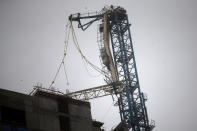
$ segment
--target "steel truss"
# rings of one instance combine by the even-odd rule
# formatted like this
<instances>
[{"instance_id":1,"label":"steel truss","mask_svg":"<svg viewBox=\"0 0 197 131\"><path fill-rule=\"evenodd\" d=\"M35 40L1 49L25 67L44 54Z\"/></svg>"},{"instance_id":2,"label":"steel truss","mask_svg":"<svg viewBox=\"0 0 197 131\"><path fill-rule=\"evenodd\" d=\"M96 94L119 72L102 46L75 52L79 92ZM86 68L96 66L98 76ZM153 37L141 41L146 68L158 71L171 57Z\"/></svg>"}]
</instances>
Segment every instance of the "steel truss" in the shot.
<instances>
[{"instance_id":1,"label":"steel truss","mask_svg":"<svg viewBox=\"0 0 197 131\"><path fill-rule=\"evenodd\" d=\"M73 92L69 92L65 94L62 92L56 90L55 88L51 89L45 88L41 86L43 85L38 85L34 86L33 91L28 95L32 95L32 96L36 94L36 93L40 91L41 92L45 92L51 94L57 95L61 95L66 97L70 97L74 99L85 101L88 101L92 99L101 97L110 95L114 95L113 88L112 89L112 84L108 84L110 85L104 85L96 87L86 89L78 91ZM120 87L122 84L120 83L116 83L116 87Z\"/></svg>"},{"instance_id":2,"label":"steel truss","mask_svg":"<svg viewBox=\"0 0 197 131\"><path fill-rule=\"evenodd\" d=\"M147 131L152 130L152 126L149 123L145 102L144 96L140 89L139 81L137 71L134 53L133 47L130 30L130 25L128 19L128 17L125 10L119 9L108 14L108 27L110 32L113 54L114 61L116 69L117 70L118 74L119 81L121 81L125 84L120 88L122 88L122 92L121 93L117 93L116 89L115 92L118 99L121 120L125 122L129 129L132 128L132 131Z\"/></svg>"},{"instance_id":3,"label":"steel truss","mask_svg":"<svg viewBox=\"0 0 197 131\"><path fill-rule=\"evenodd\" d=\"M84 100L86 101L92 99L101 97L110 95L114 95L114 92L112 86L113 88L114 84L110 84L108 85L104 85L92 88L87 89L74 92L72 92L64 95L67 96L72 97L72 98L80 100ZM117 83L115 84L117 88L118 88L123 84L119 83Z\"/></svg>"}]
</instances>

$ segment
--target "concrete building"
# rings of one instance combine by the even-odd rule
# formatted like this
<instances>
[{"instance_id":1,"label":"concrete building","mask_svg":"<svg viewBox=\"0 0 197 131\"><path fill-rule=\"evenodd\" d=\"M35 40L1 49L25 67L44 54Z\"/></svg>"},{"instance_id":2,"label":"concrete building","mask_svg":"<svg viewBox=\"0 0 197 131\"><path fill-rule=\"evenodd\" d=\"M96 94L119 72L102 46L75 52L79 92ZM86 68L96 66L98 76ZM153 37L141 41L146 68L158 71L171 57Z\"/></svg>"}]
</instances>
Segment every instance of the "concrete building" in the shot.
<instances>
[{"instance_id":1,"label":"concrete building","mask_svg":"<svg viewBox=\"0 0 197 131\"><path fill-rule=\"evenodd\" d=\"M0 89L0 127L2 131L60 131L105 131L101 129L103 123L96 121L92 120L90 103L69 98L59 94L45 91L41 90L37 90L31 95L27 95L11 91Z\"/></svg>"}]
</instances>

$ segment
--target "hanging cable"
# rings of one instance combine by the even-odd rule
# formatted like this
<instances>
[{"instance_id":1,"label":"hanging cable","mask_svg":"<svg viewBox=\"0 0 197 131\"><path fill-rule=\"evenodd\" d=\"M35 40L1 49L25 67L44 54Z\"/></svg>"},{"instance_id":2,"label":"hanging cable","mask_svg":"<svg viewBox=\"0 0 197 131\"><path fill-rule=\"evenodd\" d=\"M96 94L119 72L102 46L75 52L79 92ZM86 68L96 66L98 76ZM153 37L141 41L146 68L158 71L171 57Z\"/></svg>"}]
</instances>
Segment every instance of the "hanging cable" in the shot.
<instances>
[{"instance_id":1,"label":"hanging cable","mask_svg":"<svg viewBox=\"0 0 197 131\"><path fill-rule=\"evenodd\" d=\"M62 66L63 64L64 68L64 72L66 77L67 85L69 85L68 76L66 72L65 63L65 58L67 54L68 43L69 39L70 31L70 24L69 22L66 26L66 35L64 43L65 43L64 48L64 52L63 56L61 60L61 62L56 73L54 78L53 79L53 80L50 85L49 88L51 88L53 84L54 84L57 77L59 73Z\"/></svg>"},{"instance_id":2,"label":"hanging cable","mask_svg":"<svg viewBox=\"0 0 197 131\"><path fill-rule=\"evenodd\" d=\"M86 64L87 63L94 69L105 76L106 78L107 76L110 80L110 78L106 72L102 70L98 67L90 62L83 54L79 46L75 33L74 29L72 25L72 22L69 23L71 23L70 26L71 24L71 29L73 41L75 46L80 54L83 60L85 60Z\"/></svg>"},{"instance_id":3,"label":"hanging cable","mask_svg":"<svg viewBox=\"0 0 197 131\"><path fill-rule=\"evenodd\" d=\"M82 59L83 64L85 68L88 75L92 77L98 77L102 74L99 73L98 75L93 75L89 72L88 68L87 64L88 65L87 61L86 63L85 60Z\"/></svg>"},{"instance_id":4,"label":"hanging cable","mask_svg":"<svg viewBox=\"0 0 197 131\"><path fill-rule=\"evenodd\" d=\"M69 83L68 77L65 66L65 63L63 63L64 71L66 77L67 85L67 86L71 85Z\"/></svg>"},{"instance_id":5,"label":"hanging cable","mask_svg":"<svg viewBox=\"0 0 197 131\"><path fill-rule=\"evenodd\" d=\"M65 54L67 51L68 44L70 32L70 23L68 21L68 24L66 26L66 35L64 43L65 43L64 48L64 55L67 55Z\"/></svg>"},{"instance_id":6,"label":"hanging cable","mask_svg":"<svg viewBox=\"0 0 197 131\"><path fill-rule=\"evenodd\" d=\"M68 24L66 26L66 36L65 40L64 44L65 42L64 51L64 55L66 58L67 52L68 44L70 32L71 27L70 29L70 24L68 21ZM63 62L64 72L66 77L67 85L67 86L71 85L69 83L68 76L66 70L65 63L65 59L64 57Z\"/></svg>"},{"instance_id":7,"label":"hanging cable","mask_svg":"<svg viewBox=\"0 0 197 131\"><path fill-rule=\"evenodd\" d=\"M54 78L49 87L50 88L51 88L53 84L54 84L57 77L57 75L58 75L62 65L62 62L61 62L56 73Z\"/></svg>"},{"instance_id":8,"label":"hanging cable","mask_svg":"<svg viewBox=\"0 0 197 131\"><path fill-rule=\"evenodd\" d=\"M98 72L103 75L109 79L111 78L109 77L107 72L104 71L95 65L90 62L83 54L78 43L74 29L72 25L72 22L71 22L67 24L66 27L66 35L64 43L65 43L64 48L64 54L60 64L54 78L49 87L50 89L54 83L59 73L62 66L63 66L64 70L64 73L66 77L67 85L68 87L69 85L68 76L66 71L65 62L65 58L67 54L68 43L70 34L70 30L71 31L74 44L81 56L83 61L88 64L94 69ZM87 66L86 68L86 69L88 73Z\"/></svg>"}]
</instances>

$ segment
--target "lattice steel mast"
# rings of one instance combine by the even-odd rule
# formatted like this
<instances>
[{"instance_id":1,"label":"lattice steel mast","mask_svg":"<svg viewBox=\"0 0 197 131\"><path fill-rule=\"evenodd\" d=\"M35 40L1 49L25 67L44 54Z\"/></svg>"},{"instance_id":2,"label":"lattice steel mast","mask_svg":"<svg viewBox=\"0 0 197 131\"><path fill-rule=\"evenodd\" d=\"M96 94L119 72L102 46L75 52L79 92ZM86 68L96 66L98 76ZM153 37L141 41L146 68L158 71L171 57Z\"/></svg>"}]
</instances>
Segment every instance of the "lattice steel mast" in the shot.
<instances>
[{"instance_id":1,"label":"lattice steel mast","mask_svg":"<svg viewBox=\"0 0 197 131\"><path fill-rule=\"evenodd\" d=\"M109 9L104 8L100 14L82 16L79 14L69 16L70 21L78 21L78 28L81 28L83 30L87 29L94 21L102 20L100 31L104 33L104 42L103 49L101 53L104 52L105 56L104 60L107 60L104 64L108 69L111 74L111 79L109 84L112 84L113 92L117 97L117 100L120 112L120 115L122 123L125 123L128 129L132 129L132 131L151 131L154 127L154 125L150 124L145 103L144 94L141 92L136 65L133 47L130 31L130 26L127 15L126 10L120 7L114 8L112 5ZM108 36L110 34L112 50L112 55L110 52ZM87 23L83 24L81 23L81 19L93 19ZM121 81L122 85L117 87L114 83L116 83Z\"/></svg>"}]
</instances>

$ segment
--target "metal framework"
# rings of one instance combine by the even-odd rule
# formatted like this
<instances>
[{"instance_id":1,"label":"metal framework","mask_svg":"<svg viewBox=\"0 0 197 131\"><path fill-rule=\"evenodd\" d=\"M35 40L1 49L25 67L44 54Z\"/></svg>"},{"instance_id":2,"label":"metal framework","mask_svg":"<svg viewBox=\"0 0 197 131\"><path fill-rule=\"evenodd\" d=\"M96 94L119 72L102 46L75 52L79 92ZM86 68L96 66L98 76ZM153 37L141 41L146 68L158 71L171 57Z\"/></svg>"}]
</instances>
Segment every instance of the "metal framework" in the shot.
<instances>
[{"instance_id":1,"label":"metal framework","mask_svg":"<svg viewBox=\"0 0 197 131\"><path fill-rule=\"evenodd\" d=\"M74 92L72 92L64 95L67 96L72 97L72 98L80 100L88 100L101 97L110 95L114 95L114 92L112 86L114 85L110 84L108 85L104 85L92 88L87 89ZM118 83L117 85L116 83L116 87L119 87L123 84Z\"/></svg>"},{"instance_id":2,"label":"metal framework","mask_svg":"<svg viewBox=\"0 0 197 131\"><path fill-rule=\"evenodd\" d=\"M78 21L79 25L77 26L83 30L88 29L83 26L87 26L91 25L94 21L102 19L103 25L107 19L107 26L109 33L111 37L112 53L114 66L117 73L118 81L121 81L122 85L118 88L114 85L109 88L99 87L106 93L106 90L114 90L110 93L116 95L119 108L120 112L121 121L127 125L127 128L133 131L150 131L154 128L153 124L149 122L147 111L145 104L145 100L144 95L141 91L139 82L134 53L131 35L130 30L130 26L126 12L127 11L120 7L115 8L111 7L111 8L106 10L101 14L90 16L81 17L78 13L78 17L74 17L71 15L69 19L72 21ZM91 92L92 96L96 96L95 99L99 95L95 95L95 91L102 91L98 88L88 92L86 90L82 91L76 92L71 96L81 97L82 95L86 95ZM89 18L95 18L87 23L82 25L80 20ZM107 16L106 20L104 18ZM91 96L88 98L93 98ZM105 94L103 96L108 95Z\"/></svg>"},{"instance_id":3,"label":"metal framework","mask_svg":"<svg viewBox=\"0 0 197 131\"><path fill-rule=\"evenodd\" d=\"M62 92L58 91L54 88L55 89L50 89L42 87L42 85L38 85L34 86L33 90L28 94L32 96L33 96L38 92L44 92L57 95L61 95L66 97L70 97L74 99L85 101L87 101L91 99L97 98L110 95L114 95L113 89L111 84L107 85L104 85L100 86L87 89L78 91L65 94ZM118 87L119 87L122 85L118 83L118 84L115 85Z\"/></svg>"},{"instance_id":4,"label":"metal framework","mask_svg":"<svg viewBox=\"0 0 197 131\"><path fill-rule=\"evenodd\" d=\"M118 72L119 80L124 82L125 86L122 86L123 90L121 94L117 94L120 112L121 120L127 123L127 124L133 131L150 130L151 130L149 123L148 117L145 104L145 100L143 94L140 89L139 81L137 71L134 53L132 41L130 31L130 25L128 19L128 17L125 10L121 9L119 9L116 11L111 12L108 16L108 22L111 38L113 53L114 61L117 72Z\"/></svg>"}]
</instances>

